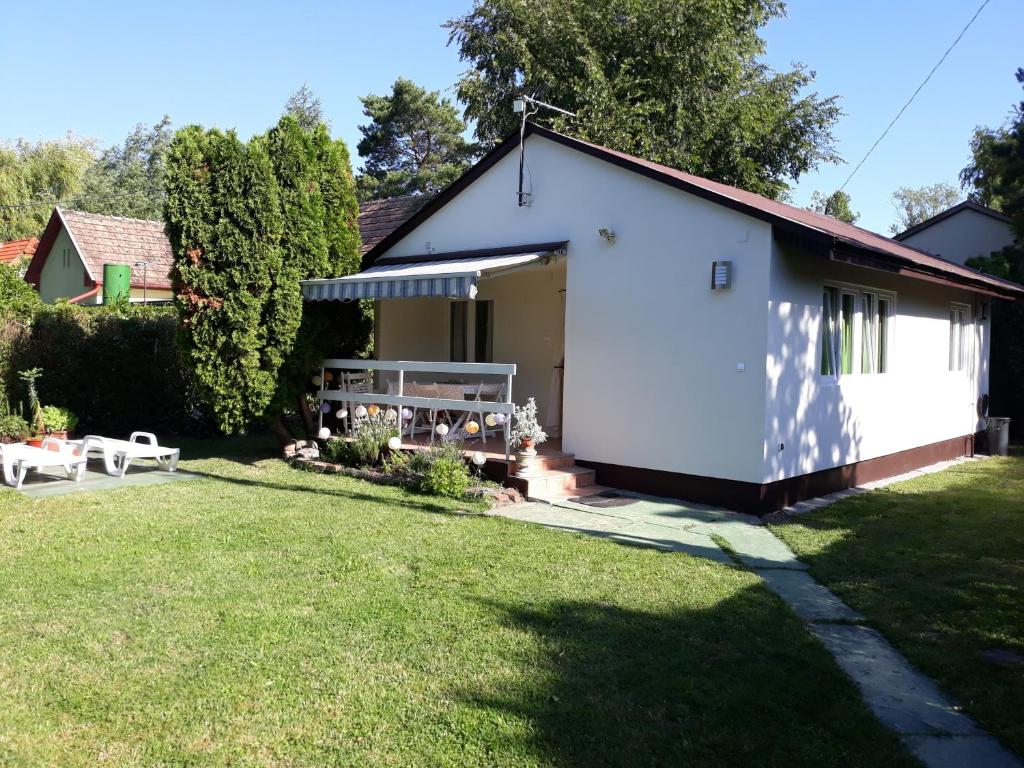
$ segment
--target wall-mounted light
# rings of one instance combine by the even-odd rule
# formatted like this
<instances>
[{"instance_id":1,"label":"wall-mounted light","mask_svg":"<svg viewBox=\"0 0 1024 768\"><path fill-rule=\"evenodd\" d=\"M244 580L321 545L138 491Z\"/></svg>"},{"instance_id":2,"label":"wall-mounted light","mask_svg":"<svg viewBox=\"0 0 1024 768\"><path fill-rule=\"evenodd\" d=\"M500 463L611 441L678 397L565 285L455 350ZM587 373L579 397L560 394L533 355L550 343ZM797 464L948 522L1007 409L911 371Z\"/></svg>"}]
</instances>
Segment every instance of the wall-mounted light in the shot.
<instances>
[{"instance_id":1,"label":"wall-mounted light","mask_svg":"<svg viewBox=\"0 0 1024 768\"><path fill-rule=\"evenodd\" d=\"M513 112L517 114L523 113L525 110L525 100L520 97L513 100Z\"/></svg>"},{"instance_id":2,"label":"wall-mounted light","mask_svg":"<svg viewBox=\"0 0 1024 768\"><path fill-rule=\"evenodd\" d=\"M610 244L614 243L616 238L615 232L607 228L600 228L598 231L599 236L603 237L606 241Z\"/></svg>"},{"instance_id":3,"label":"wall-mounted light","mask_svg":"<svg viewBox=\"0 0 1024 768\"><path fill-rule=\"evenodd\" d=\"M732 278L732 261L712 261L711 290L727 289L731 288Z\"/></svg>"}]
</instances>

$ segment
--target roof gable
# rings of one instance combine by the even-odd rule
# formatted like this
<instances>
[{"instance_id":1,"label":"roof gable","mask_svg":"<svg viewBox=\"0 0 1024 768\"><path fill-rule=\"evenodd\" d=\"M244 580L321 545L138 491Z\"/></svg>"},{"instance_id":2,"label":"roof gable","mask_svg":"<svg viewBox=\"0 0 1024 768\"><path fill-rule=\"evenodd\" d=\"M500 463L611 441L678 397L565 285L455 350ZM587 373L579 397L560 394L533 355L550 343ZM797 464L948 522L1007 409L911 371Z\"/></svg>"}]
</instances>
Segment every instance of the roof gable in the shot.
<instances>
[{"instance_id":1,"label":"roof gable","mask_svg":"<svg viewBox=\"0 0 1024 768\"><path fill-rule=\"evenodd\" d=\"M893 239L901 241L944 220L955 216L963 212L968 211L988 216L1009 225L1010 220L1007 216L995 210L968 200L957 204L895 235Z\"/></svg>"},{"instance_id":2,"label":"roof gable","mask_svg":"<svg viewBox=\"0 0 1024 768\"><path fill-rule=\"evenodd\" d=\"M940 278L977 290L1011 296L1024 296L1024 287L985 274L941 258L870 231L815 212L806 210L640 158L576 139L529 123L525 135L537 135L561 145L767 222L782 231L813 243L832 255L841 250L854 252L864 265L884 263L886 267L923 277ZM364 269L464 190L519 145L519 135L513 135L500 144L437 196L367 251L363 265Z\"/></svg>"},{"instance_id":3,"label":"roof gable","mask_svg":"<svg viewBox=\"0 0 1024 768\"><path fill-rule=\"evenodd\" d=\"M102 284L104 264L119 264L133 266L140 261L146 264L145 270L132 269L132 286L162 289L170 289L173 260L170 244L164 232L164 222L104 215L58 208L54 209L26 275L26 280L38 286L43 267L61 229L66 230L84 264L92 285Z\"/></svg>"}]
</instances>

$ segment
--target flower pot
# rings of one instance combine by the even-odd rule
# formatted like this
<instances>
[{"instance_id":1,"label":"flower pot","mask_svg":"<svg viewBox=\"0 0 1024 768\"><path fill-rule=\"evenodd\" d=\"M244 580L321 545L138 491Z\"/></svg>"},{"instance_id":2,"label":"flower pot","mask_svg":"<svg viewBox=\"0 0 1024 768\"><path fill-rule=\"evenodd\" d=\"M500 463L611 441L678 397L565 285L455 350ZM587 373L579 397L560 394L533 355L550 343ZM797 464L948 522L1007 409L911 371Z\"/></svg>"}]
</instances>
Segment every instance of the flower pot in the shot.
<instances>
[{"instance_id":1,"label":"flower pot","mask_svg":"<svg viewBox=\"0 0 1024 768\"><path fill-rule=\"evenodd\" d=\"M34 447L41 447L42 443L45 438L40 436L29 438L25 441L27 445Z\"/></svg>"},{"instance_id":2,"label":"flower pot","mask_svg":"<svg viewBox=\"0 0 1024 768\"><path fill-rule=\"evenodd\" d=\"M53 431L46 436L55 438L66 441L68 439L69 435L68 431L65 430Z\"/></svg>"}]
</instances>

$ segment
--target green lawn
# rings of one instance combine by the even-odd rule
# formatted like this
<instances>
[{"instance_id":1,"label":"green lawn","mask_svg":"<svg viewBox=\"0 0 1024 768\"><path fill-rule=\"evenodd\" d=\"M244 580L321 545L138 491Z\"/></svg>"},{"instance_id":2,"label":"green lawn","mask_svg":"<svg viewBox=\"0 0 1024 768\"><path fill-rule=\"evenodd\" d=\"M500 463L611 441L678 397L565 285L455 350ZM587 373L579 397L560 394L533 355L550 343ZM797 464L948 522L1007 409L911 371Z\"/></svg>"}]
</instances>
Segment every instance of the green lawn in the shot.
<instances>
[{"instance_id":1,"label":"green lawn","mask_svg":"<svg viewBox=\"0 0 1024 768\"><path fill-rule=\"evenodd\" d=\"M1024 696L1024 455L1010 458L982 460L847 500L773 528L810 567L813 575L862 613L919 667L960 700L969 714L1024 756L1024 720L1020 719ZM1012 663L1006 653L1018 655L1021 663Z\"/></svg>"},{"instance_id":2,"label":"green lawn","mask_svg":"<svg viewBox=\"0 0 1024 768\"><path fill-rule=\"evenodd\" d=\"M520 765L910 766L915 764L863 706L852 685L791 613L748 572L681 555L638 549L477 514L479 510L340 477L305 474L273 459L252 459L252 442L190 444L185 456L224 455L182 462L205 479L35 501L0 489L0 766L159 765L163 766Z\"/></svg>"}]
</instances>

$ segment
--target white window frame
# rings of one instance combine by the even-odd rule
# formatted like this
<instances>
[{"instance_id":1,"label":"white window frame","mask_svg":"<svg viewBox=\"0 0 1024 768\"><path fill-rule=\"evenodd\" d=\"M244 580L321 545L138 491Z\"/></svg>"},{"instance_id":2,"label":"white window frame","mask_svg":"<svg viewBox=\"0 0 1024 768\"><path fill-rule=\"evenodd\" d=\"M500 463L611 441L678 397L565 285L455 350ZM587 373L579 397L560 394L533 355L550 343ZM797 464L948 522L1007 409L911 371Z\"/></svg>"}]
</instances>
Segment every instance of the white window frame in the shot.
<instances>
[{"instance_id":1,"label":"white window frame","mask_svg":"<svg viewBox=\"0 0 1024 768\"><path fill-rule=\"evenodd\" d=\"M817 368L821 379L834 382L848 376L859 376L884 375L890 372L895 331L895 326L897 294L893 291L883 290L870 286L832 281L824 281L821 292L829 288L835 289L838 300L837 306L833 310L837 319L836 330L840 340L837 348L838 370L834 373L821 373L823 349L819 349ZM876 307L879 299L886 301L888 306L885 341L885 358L882 362L882 370L864 370L864 302L866 297L870 297ZM852 346L850 371L846 373L842 372L842 328L841 315L844 296L852 296L854 305L853 312L851 342ZM877 348L873 351L871 368L875 367ZM822 305L822 323L826 322ZM877 326L877 321L874 317L872 326ZM824 334L819 335L820 342Z\"/></svg>"},{"instance_id":2,"label":"white window frame","mask_svg":"<svg viewBox=\"0 0 1024 768\"><path fill-rule=\"evenodd\" d=\"M959 302L952 302L949 307L949 323L948 367L951 372L966 373L970 371L973 354L974 320L971 305Z\"/></svg>"}]
</instances>

